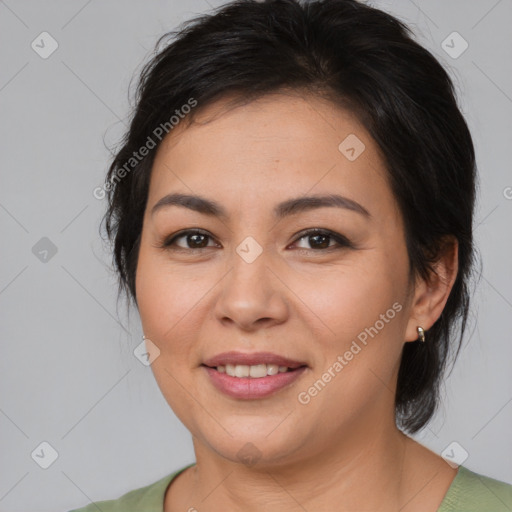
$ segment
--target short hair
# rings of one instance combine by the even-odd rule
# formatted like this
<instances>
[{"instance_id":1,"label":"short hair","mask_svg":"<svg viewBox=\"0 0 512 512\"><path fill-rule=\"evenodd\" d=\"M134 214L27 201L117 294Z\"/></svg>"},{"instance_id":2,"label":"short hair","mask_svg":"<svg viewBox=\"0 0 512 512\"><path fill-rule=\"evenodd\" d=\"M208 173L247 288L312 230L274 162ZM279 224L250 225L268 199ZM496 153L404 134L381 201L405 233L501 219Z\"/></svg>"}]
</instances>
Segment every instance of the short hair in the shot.
<instances>
[{"instance_id":1,"label":"short hair","mask_svg":"<svg viewBox=\"0 0 512 512\"><path fill-rule=\"evenodd\" d=\"M192 100L198 104L184 119L190 123L200 110L229 94L244 103L281 90L305 91L328 99L355 114L379 147L384 160L391 188L403 218L410 276L430 276L447 236L458 240L458 273L443 312L428 332L426 343L404 343L395 398L395 418L398 426L410 434L418 431L432 418L438 404L441 379L452 349L458 354L468 319L470 294L468 285L475 257L472 229L477 177L473 142L467 125L458 107L453 84L447 72L431 53L414 41L410 29L392 15L354 0L240 0L225 4L210 14L198 16L158 39L153 56L140 73L131 123L107 173L105 184L109 206L104 218L107 236L113 245L113 259L121 290L136 303L135 277L142 227L156 148L127 170L126 164L137 150L147 144L150 137L157 147L162 140L155 136L155 127L168 128L171 116Z\"/></svg>"}]
</instances>

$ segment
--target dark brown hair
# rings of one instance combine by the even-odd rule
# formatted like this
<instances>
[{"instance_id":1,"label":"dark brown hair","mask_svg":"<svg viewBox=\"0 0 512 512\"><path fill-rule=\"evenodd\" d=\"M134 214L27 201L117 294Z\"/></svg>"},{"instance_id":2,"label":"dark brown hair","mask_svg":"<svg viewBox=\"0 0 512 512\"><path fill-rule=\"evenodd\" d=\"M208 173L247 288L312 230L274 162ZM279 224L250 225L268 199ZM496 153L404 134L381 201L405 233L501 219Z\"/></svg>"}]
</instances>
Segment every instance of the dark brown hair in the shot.
<instances>
[{"instance_id":1,"label":"dark brown hair","mask_svg":"<svg viewBox=\"0 0 512 512\"><path fill-rule=\"evenodd\" d=\"M427 278L447 236L458 240L458 275L441 316L427 333L427 343L404 343L396 395L396 419L400 427L412 434L423 427L433 415L438 401L440 380L452 345L458 353L467 323L470 295L468 285L474 260L472 227L476 187L475 155L471 135L457 104L451 78L433 55L413 40L408 28L391 15L353 0L300 1L296 0L241 0L226 4L210 15L203 15L188 22L180 31L167 33L158 40L154 55L141 72L132 121L107 174L108 209L105 219L106 231L114 246L114 260L121 286L136 303L135 277L140 237L155 149L127 171L126 164L151 137L157 147L161 140L155 136L155 128L169 125L169 118L193 99L199 105L185 117L189 122L198 110L229 93L249 101L284 88L321 94L354 111L380 148L387 167L391 187L403 217L411 274Z\"/></svg>"}]
</instances>

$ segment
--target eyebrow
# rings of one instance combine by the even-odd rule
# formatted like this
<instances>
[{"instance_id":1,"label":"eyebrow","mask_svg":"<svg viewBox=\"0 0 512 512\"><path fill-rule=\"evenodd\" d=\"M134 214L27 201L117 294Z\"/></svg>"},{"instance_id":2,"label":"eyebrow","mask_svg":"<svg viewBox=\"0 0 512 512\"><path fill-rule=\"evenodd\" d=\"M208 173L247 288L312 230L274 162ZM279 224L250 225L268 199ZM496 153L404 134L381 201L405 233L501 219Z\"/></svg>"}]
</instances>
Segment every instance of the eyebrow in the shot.
<instances>
[{"instance_id":1,"label":"eyebrow","mask_svg":"<svg viewBox=\"0 0 512 512\"><path fill-rule=\"evenodd\" d=\"M335 207L353 211L360 214L368 219L372 217L369 211L359 203L353 200L343 196L335 194L324 195L304 196L286 200L276 205L273 212L275 217L279 219L306 211L324 207ZM225 220L229 217L224 207L215 201L195 195L176 193L172 193L161 198L153 207L150 214L153 215L159 210L165 207L174 206L183 207L196 212Z\"/></svg>"}]
</instances>

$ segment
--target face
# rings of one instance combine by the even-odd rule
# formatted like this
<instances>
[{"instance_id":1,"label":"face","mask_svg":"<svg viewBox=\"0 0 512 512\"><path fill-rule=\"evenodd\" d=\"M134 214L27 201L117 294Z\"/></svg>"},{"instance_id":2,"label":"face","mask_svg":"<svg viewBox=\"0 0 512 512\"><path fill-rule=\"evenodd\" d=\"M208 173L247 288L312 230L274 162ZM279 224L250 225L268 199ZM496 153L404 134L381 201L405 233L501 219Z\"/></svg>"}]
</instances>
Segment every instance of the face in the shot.
<instances>
[{"instance_id":1,"label":"face","mask_svg":"<svg viewBox=\"0 0 512 512\"><path fill-rule=\"evenodd\" d=\"M393 422L395 385L401 352L411 321L409 270L402 219L387 181L385 166L374 141L352 114L314 96L273 94L243 106L226 109L222 101L204 109L190 126L175 128L160 146L153 167L136 274L137 301L145 335L161 351L151 366L163 396L206 453L236 462L248 457L272 466L322 454L327 458L336 440L365 435ZM176 201L174 194L197 196L213 205L194 199ZM339 196L335 202L327 203L325 198Z\"/></svg>"}]
</instances>

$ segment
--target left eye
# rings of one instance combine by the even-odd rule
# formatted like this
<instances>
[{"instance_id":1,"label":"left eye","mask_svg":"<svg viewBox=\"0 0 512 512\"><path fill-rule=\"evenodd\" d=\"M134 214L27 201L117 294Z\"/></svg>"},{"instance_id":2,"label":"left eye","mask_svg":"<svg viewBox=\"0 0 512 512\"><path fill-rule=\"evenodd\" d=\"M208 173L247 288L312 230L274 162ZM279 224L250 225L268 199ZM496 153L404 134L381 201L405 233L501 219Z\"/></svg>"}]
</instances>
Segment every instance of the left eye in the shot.
<instances>
[{"instance_id":1,"label":"left eye","mask_svg":"<svg viewBox=\"0 0 512 512\"><path fill-rule=\"evenodd\" d=\"M313 229L303 233L298 239L298 241L306 240L313 250L336 248L336 244L340 247L352 247L348 239L342 235L327 230L317 229ZM335 244L331 245L330 241L334 240ZM306 249L310 249L307 246Z\"/></svg>"}]
</instances>

